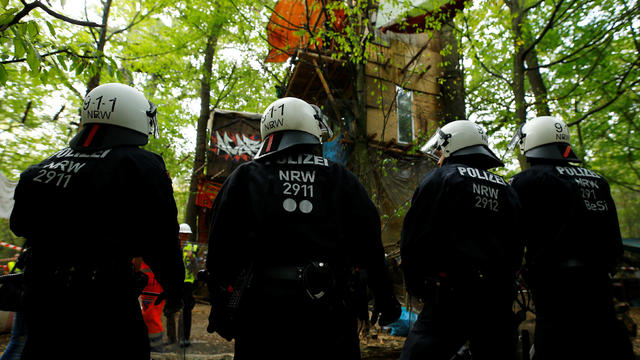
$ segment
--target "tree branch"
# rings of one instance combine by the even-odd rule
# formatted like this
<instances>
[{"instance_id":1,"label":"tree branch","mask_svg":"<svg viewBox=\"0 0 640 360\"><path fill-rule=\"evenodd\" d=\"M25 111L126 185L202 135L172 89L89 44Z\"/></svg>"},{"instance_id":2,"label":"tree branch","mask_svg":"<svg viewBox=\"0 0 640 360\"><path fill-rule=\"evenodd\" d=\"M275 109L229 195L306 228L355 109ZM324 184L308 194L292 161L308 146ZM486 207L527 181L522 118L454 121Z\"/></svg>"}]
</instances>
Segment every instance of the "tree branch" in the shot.
<instances>
[{"instance_id":1,"label":"tree branch","mask_svg":"<svg viewBox=\"0 0 640 360\"><path fill-rule=\"evenodd\" d=\"M213 107L214 109L218 107L221 101L225 99L230 93L233 89L237 82L233 81L233 77L235 72L237 69L237 64L234 63L234 65L229 74L223 88L220 93L220 96L216 98L216 101Z\"/></svg>"},{"instance_id":2,"label":"tree branch","mask_svg":"<svg viewBox=\"0 0 640 360\"><path fill-rule=\"evenodd\" d=\"M534 40L534 41L525 48L522 53L523 59L527 57L526 56L542 39L546 34L549 31L554 27L555 23L556 15L557 15L564 0L561 0L556 3L553 11L550 17L545 26L538 36Z\"/></svg>"},{"instance_id":3,"label":"tree branch","mask_svg":"<svg viewBox=\"0 0 640 360\"><path fill-rule=\"evenodd\" d=\"M93 27L101 27L102 25L93 22L76 20L68 17L64 15L58 13L52 10L48 7L39 1L35 1L31 3L27 3L26 1L22 1L24 8L14 16L12 20L8 23L4 25L0 26L0 32L4 31L8 28L16 24L23 18L36 8L40 8L53 17L64 21L73 24L82 26Z\"/></svg>"},{"instance_id":4,"label":"tree branch","mask_svg":"<svg viewBox=\"0 0 640 360\"><path fill-rule=\"evenodd\" d=\"M511 82L507 79L501 75L496 72L492 71L480 58L477 51L474 53L474 57L478 62L483 69L492 76L503 81L511 87ZM470 45L477 50L478 48L469 33L468 28L469 30L468 19L464 15L463 20L467 30L463 33L465 37L469 40Z\"/></svg>"},{"instance_id":5,"label":"tree branch","mask_svg":"<svg viewBox=\"0 0 640 360\"><path fill-rule=\"evenodd\" d=\"M102 27L102 25L93 22L76 20L55 12L50 9L44 5L39 1L34 2L46 12L53 17L76 25L91 27Z\"/></svg>"},{"instance_id":6,"label":"tree branch","mask_svg":"<svg viewBox=\"0 0 640 360\"><path fill-rule=\"evenodd\" d=\"M610 105L614 102L625 92L629 89L638 84L640 84L640 79L633 82L625 89L621 89L622 86L625 80L630 73L633 68L632 66L627 73L623 76L621 80L615 95L604 103L592 109L583 115L578 119L568 124L568 126L572 126L579 123L591 115L604 109Z\"/></svg>"},{"instance_id":7,"label":"tree branch","mask_svg":"<svg viewBox=\"0 0 640 360\"><path fill-rule=\"evenodd\" d=\"M40 54L41 59L42 58L47 57L55 55L62 53L66 53L72 56L74 56L79 58L90 59L94 59L102 57L103 56L92 56L80 55L73 52L68 49L62 49L53 52L44 54ZM15 59L3 61L0 61L0 64L6 64L24 62L26 61L26 58L21 58L19 59Z\"/></svg>"},{"instance_id":8,"label":"tree branch","mask_svg":"<svg viewBox=\"0 0 640 360\"><path fill-rule=\"evenodd\" d=\"M27 117L31 109L33 101L30 100L27 104L26 109L25 108L24 114L21 121L22 124L25 124Z\"/></svg>"},{"instance_id":9,"label":"tree branch","mask_svg":"<svg viewBox=\"0 0 640 360\"><path fill-rule=\"evenodd\" d=\"M151 14L160 6L156 4L145 14L140 16L141 12L139 11L137 12L130 23L126 26L123 28L116 30L108 36L106 41L110 41L111 38L115 35L123 32L138 24L143 21L151 15ZM138 21L136 19L139 17Z\"/></svg>"},{"instance_id":10,"label":"tree branch","mask_svg":"<svg viewBox=\"0 0 640 360\"><path fill-rule=\"evenodd\" d=\"M523 13L527 12L537 7L542 3L545 1L543 0L539 0L539 1L523 9Z\"/></svg>"},{"instance_id":11,"label":"tree branch","mask_svg":"<svg viewBox=\"0 0 640 360\"><path fill-rule=\"evenodd\" d=\"M65 109L66 105L62 105L60 109L54 116L52 119L52 122L56 122L58 119L63 110Z\"/></svg>"}]
</instances>

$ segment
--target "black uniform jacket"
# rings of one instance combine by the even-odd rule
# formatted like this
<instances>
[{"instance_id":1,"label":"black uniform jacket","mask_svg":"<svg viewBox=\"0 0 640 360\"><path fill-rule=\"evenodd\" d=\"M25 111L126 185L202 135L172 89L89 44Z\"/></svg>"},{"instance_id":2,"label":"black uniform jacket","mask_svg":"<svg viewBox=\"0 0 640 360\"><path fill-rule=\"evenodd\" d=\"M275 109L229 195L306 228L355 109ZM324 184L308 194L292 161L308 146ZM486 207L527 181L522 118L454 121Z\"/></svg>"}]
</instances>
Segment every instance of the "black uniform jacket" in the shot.
<instances>
[{"instance_id":1,"label":"black uniform jacket","mask_svg":"<svg viewBox=\"0 0 640 360\"><path fill-rule=\"evenodd\" d=\"M111 358L117 354L129 358L149 359L148 340L138 301L131 259L142 256L170 298L179 301L183 284L184 270L178 236L177 212L170 179L161 156L135 147L118 147L84 154L67 147L22 173L15 192L15 204L10 220L11 229L17 235L25 237L29 246L25 268L25 313L29 334L25 350L26 358L42 358L43 353L72 359L86 356L86 351L100 351L96 358ZM116 334L118 346L114 347L110 338ZM120 349L128 349L125 355Z\"/></svg>"},{"instance_id":2,"label":"black uniform jacket","mask_svg":"<svg viewBox=\"0 0 640 360\"><path fill-rule=\"evenodd\" d=\"M512 185L520 197L523 207L523 217L525 224L520 234L526 241L527 250L526 261L529 266L536 267L556 268L565 265L587 265L611 269L622 252L621 238L616 210L607 181L600 175L590 170L569 165L536 164L513 177Z\"/></svg>"},{"instance_id":3,"label":"black uniform jacket","mask_svg":"<svg viewBox=\"0 0 640 360\"><path fill-rule=\"evenodd\" d=\"M40 261L45 267L54 264L76 264L87 262L100 266L104 264L128 264L132 257L142 256L164 288L170 292L181 289L184 274L178 236L177 212L170 178L161 156L136 147L119 147L90 153L81 153L68 148L59 151L39 164L30 167L22 174L15 192L15 206L11 215L11 228L15 234L27 238L31 247L36 267Z\"/></svg>"},{"instance_id":4,"label":"black uniform jacket","mask_svg":"<svg viewBox=\"0 0 640 360\"><path fill-rule=\"evenodd\" d=\"M380 222L378 212L358 179L343 166L320 156L294 152L246 163L236 169L226 180L213 205L210 232L207 268L219 284L231 284L242 269L252 264L257 272L262 267L298 266L314 261L322 261L331 265L337 276L342 268L357 267L367 270L374 296L391 297L392 291L380 236Z\"/></svg>"},{"instance_id":5,"label":"black uniform jacket","mask_svg":"<svg viewBox=\"0 0 640 360\"><path fill-rule=\"evenodd\" d=\"M470 166L451 158L445 165L428 173L422 180L412 199L411 207L405 217L401 238L401 262L409 291L419 296L426 278L436 278L447 276L452 279L468 278L480 273L491 276L509 277L518 269L522 259L523 245L518 233L520 203L513 189L499 176L487 171Z\"/></svg>"}]
</instances>

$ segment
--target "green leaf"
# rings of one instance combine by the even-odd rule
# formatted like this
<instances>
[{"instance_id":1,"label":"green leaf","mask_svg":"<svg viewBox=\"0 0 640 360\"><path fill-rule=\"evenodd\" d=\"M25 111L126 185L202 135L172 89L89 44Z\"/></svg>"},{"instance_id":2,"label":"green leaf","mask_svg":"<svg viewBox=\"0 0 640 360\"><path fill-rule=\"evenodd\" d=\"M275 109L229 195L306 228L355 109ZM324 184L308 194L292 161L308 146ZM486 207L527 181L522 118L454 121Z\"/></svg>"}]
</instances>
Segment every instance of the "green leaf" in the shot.
<instances>
[{"instance_id":1,"label":"green leaf","mask_svg":"<svg viewBox=\"0 0 640 360\"><path fill-rule=\"evenodd\" d=\"M46 71L42 71L39 76L41 81L43 84L47 84L48 79L49 75L49 72Z\"/></svg>"},{"instance_id":2,"label":"green leaf","mask_svg":"<svg viewBox=\"0 0 640 360\"><path fill-rule=\"evenodd\" d=\"M3 9L8 5L9 0L0 0L0 5L1 5Z\"/></svg>"},{"instance_id":3,"label":"green leaf","mask_svg":"<svg viewBox=\"0 0 640 360\"><path fill-rule=\"evenodd\" d=\"M35 21L29 21L27 24L27 31L30 37L36 37L39 33L39 28Z\"/></svg>"},{"instance_id":4,"label":"green leaf","mask_svg":"<svg viewBox=\"0 0 640 360\"><path fill-rule=\"evenodd\" d=\"M32 72L37 72L39 71L40 61L40 57L36 50L31 45L27 50L27 62Z\"/></svg>"},{"instance_id":5,"label":"green leaf","mask_svg":"<svg viewBox=\"0 0 640 360\"><path fill-rule=\"evenodd\" d=\"M8 78L8 74L2 64L0 64L0 84L5 85Z\"/></svg>"},{"instance_id":6,"label":"green leaf","mask_svg":"<svg viewBox=\"0 0 640 360\"><path fill-rule=\"evenodd\" d=\"M67 60L65 56L61 55L57 55L56 57L60 66L66 71L68 71L69 70L67 64L66 65L66 60Z\"/></svg>"},{"instance_id":7,"label":"green leaf","mask_svg":"<svg viewBox=\"0 0 640 360\"><path fill-rule=\"evenodd\" d=\"M15 58L21 58L24 56L25 52L25 45L21 36L17 36L13 38L14 48L14 54Z\"/></svg>"},{"instance_id":8,"label":"green leaf","mask_svg":"<svg viewBox=\"0 0 640 360\"><path fill-rule=\"evenodd\" d=\"M18 10L17 8L11 8L9 9L8 9L0 15L0 25L4 25L9 23L13 18L15 13L19 11Z\"/></svg>"},{"instance_id":9,"label":"green leaf","mask_svg":"<svg viewBox=\"0 0 640 360\"><path fill-rule=\"evenodd\" d=\"M56 36L56 34L55 27L50 22L46 22L47 25L52 36Z\"/></svg>"},{"instance_id":10,"label":"green leaf","mask_svg":"<svg viewBox=\"0 0 640 360\"><path fill-rule=\"evenodd\" d=\"M75 68L75 72L76 76L80 75L84 70L86 67L86 63L81 61L82 62L78 62L78 66Z\"/></svg>"}]
</instances>

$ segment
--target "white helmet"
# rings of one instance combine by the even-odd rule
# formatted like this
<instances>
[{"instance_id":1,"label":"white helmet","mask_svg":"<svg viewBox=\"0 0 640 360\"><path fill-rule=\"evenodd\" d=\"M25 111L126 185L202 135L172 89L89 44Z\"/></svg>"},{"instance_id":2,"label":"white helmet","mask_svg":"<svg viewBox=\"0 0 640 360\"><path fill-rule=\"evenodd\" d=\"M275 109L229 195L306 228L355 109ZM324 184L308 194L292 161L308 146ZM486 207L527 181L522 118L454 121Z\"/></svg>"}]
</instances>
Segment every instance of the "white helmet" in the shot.
<instances>
[{"instance_id":1,"label":"white helmet","mask_svg":"<svg viewBox=\"0 0 640 360\"><path fill-rule=\"evenodd\" d=\"M254 158L256 159L279 152L292 146L300 144L320 144L332 136L333 134L326 121L319 107L310 104L300 99L292 97L286 97L277 100L268 106L264 112L261 121L260 129L263 142L260 149Z\"/></svg>"},{"instance_id":2,"label":"white helmet","mask_svg":"<svg viewBox=\"0 0 640 360\"><path fill-rule=\"evenodd\" d=\"M558 117L548 116L541 116L524 123L520 127L509 144L511 151L518 143L525 157L552 160L562 160L572 162L582 162L573 151L570 144L570 134L568 126Z\"/></svg>"},{"instance_id":3,"label":"white helmet","mask_svg":"<svg viewBox=\"0 0 640 360\"><path fill-rule=\"evenodd\" d=\"M189 225L185 223L181 223L179 229L179 233L192 234L192 233L191 229Z\"/></svg>"},{"instance_id":4,"label":"white helmet","mask_svg":"<svg viewBox=\"0 0 640 360\"><path fill-rule=\"evenodd\" d=\"M431 138L420 150L434 158L439 158L433 154L439 149L443 154L445 158L463 156L469 157L473 156L477 162L477 166L486 169L502 166L504 165L488 146L488 136L482 127L468 120L459 120L448 123L440 129L439 127Z\"/></svg>"},{"instance_id":5,"label":"white helmet","mask_svg":"<svg viewBox=\"0 0 640 360\"><path fill-rule=\"evenodd\" d=\"M107 83L95 88L85 96L81 112L81 120L82 128L76 136L70 141L70 146L77 150L96 150L125 145L141 146L147 144L150 133L158 137L158 129L156 117L156 106L145 98L141 92L127 85L116 83Z\"/></svg>"}]
</instances>

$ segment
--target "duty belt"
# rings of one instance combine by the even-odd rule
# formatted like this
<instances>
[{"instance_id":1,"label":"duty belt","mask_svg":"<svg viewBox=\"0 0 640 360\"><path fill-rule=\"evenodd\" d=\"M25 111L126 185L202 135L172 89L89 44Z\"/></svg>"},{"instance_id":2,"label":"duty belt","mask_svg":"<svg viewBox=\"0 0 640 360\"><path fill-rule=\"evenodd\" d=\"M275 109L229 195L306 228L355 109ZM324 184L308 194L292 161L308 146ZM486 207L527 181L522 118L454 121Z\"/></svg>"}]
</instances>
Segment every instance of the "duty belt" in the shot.
<instances>
[{"instance_id":1,"label":"duty belt","mask_svg":"<svg viewBox=\"0 0 640 360\"><path fill-rule=\"evenodd\" d=\"M273 267L268 267L262 268L260 272L263 277L272 279L290 281L296 281L301 280L304 269L302 266L275 266Z\"/></svg>"},{"instance_id":2,"label":"duty belt","mask_svg":"<svg viewBox=\"0 0 640 360\"><path fill-rule=\"evenodd\" d=\"M277 266L263 267L259 272L264 278L292 282L296 282L304 291L308 295L310 299L315 301L324 298L329 292L335 288L336 282L334 274L330 266L325 262L314 261L304 265L294 266Z\"/></svg>"},{"instance_id":3,"label":"duty belt","mask_svg":"<svg viewBox=\"0 0 640 360\"><path fill-rule=\"evenodd\" d=\"M65 287L80 287L89 286L93 284L101 283L122 282L133 278L133 272L131 268L102 268L79 266L81 267L69 266L53 266L48 269L39 268L33 271L30 275L39 278L38 282L47 282L51 285L55 285Z\"/></svg>"}]
</instances>

